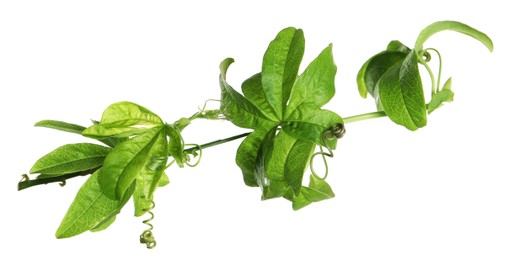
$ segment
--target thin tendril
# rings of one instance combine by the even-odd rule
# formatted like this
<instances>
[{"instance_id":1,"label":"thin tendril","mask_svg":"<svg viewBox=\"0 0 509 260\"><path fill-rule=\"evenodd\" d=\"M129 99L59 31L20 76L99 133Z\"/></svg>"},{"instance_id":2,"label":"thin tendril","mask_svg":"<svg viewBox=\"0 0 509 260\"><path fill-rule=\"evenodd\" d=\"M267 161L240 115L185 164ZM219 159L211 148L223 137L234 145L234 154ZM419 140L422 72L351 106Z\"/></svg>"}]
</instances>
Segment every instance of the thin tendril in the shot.
<instances>
[{"instance_id":1,"label":"thin tendril","mask_svg":"<svg viewBox=\"0 0 509 260\"><path fill-rule=\"evenodd\" d=\"M194 149L193 156L196 157L195 153L198 152L199 152L198 156L198 160L193 164L191 164L190 165L189 160L186 160L185 164L190 167L194 167L198 165L200 162L202 158L202 149L200 145L198 144L186 144L186 146L192 146L198 148L196 149L198 150Z\"/></svg>"},{"instance_id":2,"label":"thin tendril","mask_svg":"<svg viewBox=\"0 0 509 260\"><path fill-rule=\"evenodd\" d=\"M427 71L430 76L432 85L432 90L431 88L432 93L431 93L432 95L436 93L436 83L434 75L431 69L428 64L422 57L418 57L418 59L422 65L424 65Z\"/></svg>"},{"instance_id":3,"label":"thin tendril","mask_svg":"<svg viewBox=\"0 0 509 260\"><path fill-rule=\"evenodd\" d=\"M429 51L427 50L434 51L436 53L439 59L439 71L437 81L437 88L440 88L441 77L442 69L442 58L440 52L434 48L429 48L424 51L427 52Z\"/></svg>"},{"instance_id":4,"label":"thin tendril","mask_svg":"<svg viewBox=\"0 0 509 260\"><path fill-rule=\"evenodd\" d=\"M175 163L176 160L174 158L165 168L165 170L169 168L173 163Z\"/></svg>"},{"instance_id":5,"label":"thin tendril","mask_svg":"<svg viewBox=\"0 0 509 260\"><path fill-rule=\"evenodd\" d=\"M150 217L142 222L143 223L150 227L144 231L143 232L140 236L140 243L145 244L146 244L147 248L150 249L154 248L157 244L154 236L152 231L154 227L153 226L150 222L154 219L154 215L152 211L155 207L155 203L151 200L151 208L142 210L147 212L146 213L150 214Z\"/></svg>"},{"instance_id":6,"label":"thin tendril","mask_svg":"<svg viewBox=\"0 0 509 260\"><path fill-rule=\"evenodd\" d=\"M209 101L210 102L212 101L217 102L221 102L220 100L214 99L210 99L206 100L203 106L203 108L198 107L198 109L201 111L198 113L203 113L206 109L206 107Z\"/></svg>"},{"instance_id":7,"label":"thin tendril","mask_svg":"<svg viewBox=\"0 0 509 260\"><path fill-rule=\"evenodd\" d=\"M327 179L328 173L328 164L325 156L332 158L334 157L333 151L330 148L327 143L328 140L339 139L343 137L345 133L345 129L343 123L339 123L334 125L322 133L322 138L323 146L320 146L320 151L313 154L310 159L310 170L314 176L323 180ZM320 177L315 171L313 162L316 155L321 155L324 162L325 172L324 176ZM327 152L324 152L323 147L327 148Z\"/></svg>"}]
</instances>

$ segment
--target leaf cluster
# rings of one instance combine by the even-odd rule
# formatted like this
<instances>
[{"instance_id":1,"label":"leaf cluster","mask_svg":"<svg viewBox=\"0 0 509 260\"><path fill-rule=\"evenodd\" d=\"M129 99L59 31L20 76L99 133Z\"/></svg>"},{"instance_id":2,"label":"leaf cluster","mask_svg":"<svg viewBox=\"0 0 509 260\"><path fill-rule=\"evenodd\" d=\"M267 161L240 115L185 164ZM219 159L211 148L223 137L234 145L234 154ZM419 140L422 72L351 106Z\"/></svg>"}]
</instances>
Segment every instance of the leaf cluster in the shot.
<instances>
[{"instance_id":1,"label":"leaf cluster","mask_svg":"<svg viewBox=\"0 0 509 260\"><path fill-rule=\"evenodd\" d=\"M424 43L433 35L441 31L450 30L462 33L481 41L491 52L493 48L493 43L487 35L465 24L453 21L440 21L432 24L420 32L413 50L398 41L391 41L385 50L375 55L366 61L358 73L357 77L358 89L361 96L366 99L368 93L373 97L379 111L384 111L389 118L394 122L405 127L410 130L416 130L427 125L427 115L446 102L452 102L454 94L451 89L451 79L447 80L441 90L436 87L440 85L441 66L439 69L438 84L435 80L435 76L427 63L431 57L428 50L433 50L440 54L435 49L423 49ZM423 86L418 67L419 64L423 64L430 75L432 83L431 99L429 103L425 102Z\"/></svg>"},{"instance_id":2,"label":"leaf cluster","mask_svg":"<svg viewBox=\"0 0 509 260\"><path fill-rule=\"evenodd\" d=\"M336 143L336 139L324 142L323 133L335 124L343 123L342 118L334 112L320 108L332 99L335 93L334 79L337 70L332 53L332 45L327 46L309 65L300 75L298 74L304 51L305 40L302 30L291 27L281 31L269 45L264 55L261 72L254 75L243 82L242 87L243 95L231 87L226 80L226 73L233 60L230 58L223 61L220 66L221 110L227 119L240 127L255 130L241 144L237 150L236 163L241 168L245 184L249 186L259 186L262 191L262 199L281 197L293 201L293 209L299 209L310 203L333 197L334 193L326 182L312 174L309 186L302 186L302 180L316 146L326 146L334 150Z\"/></svg>"}]
</instances>

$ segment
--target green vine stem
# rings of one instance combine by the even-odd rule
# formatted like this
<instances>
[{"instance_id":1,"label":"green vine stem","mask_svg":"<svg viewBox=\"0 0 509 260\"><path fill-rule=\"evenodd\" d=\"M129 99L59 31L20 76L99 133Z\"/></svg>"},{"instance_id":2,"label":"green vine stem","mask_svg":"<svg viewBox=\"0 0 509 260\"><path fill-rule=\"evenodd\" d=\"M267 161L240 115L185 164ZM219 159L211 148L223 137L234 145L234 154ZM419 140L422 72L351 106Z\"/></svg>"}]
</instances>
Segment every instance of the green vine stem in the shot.
<instances>
[{"instance_id":1,"label":"green vine stem","mask_svg":"<svg viewBox=\"0 0 509 260\"><path fill-rule=\"evenodd\" d=\"M99 168L95 168L90 170L79 172L72 173L54 177L43 178L39 179L29 179L28 175L24 174L22 180L18 184L18 191L28 188L39 185L53 183L57 182L64 183L68 179L80 176L84 176L89 175L96 171ZM217 140L197 146L195 145L191 148L186 149L183 151L187 154L193 154L201 150L233 141L247 136L253 132L247 132L242 134L241 134L222 139ZM388 116L382 111L377 112L373 112L344 118L343 120L345 124L350 123L371 119L383 117Z\"/></svg>"}]
</instances>

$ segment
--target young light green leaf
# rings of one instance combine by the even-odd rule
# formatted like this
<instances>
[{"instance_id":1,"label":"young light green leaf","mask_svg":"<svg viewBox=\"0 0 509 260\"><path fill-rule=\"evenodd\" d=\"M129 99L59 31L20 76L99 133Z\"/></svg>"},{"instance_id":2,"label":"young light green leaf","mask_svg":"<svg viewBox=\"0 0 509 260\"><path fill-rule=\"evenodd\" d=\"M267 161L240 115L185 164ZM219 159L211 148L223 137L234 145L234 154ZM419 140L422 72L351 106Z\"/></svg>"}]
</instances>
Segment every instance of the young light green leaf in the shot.
<instances>
[{"instance_id":1,"label":"young light green leaf","mask_svg":"<svg viewBox=\"0 0 509 260\"><path fill-rule=\"evenodd\" d=\"M422 85L418 68L417 57L413 51L401 62L393 66L381 77L376 86L379 92L380 100L387 115L390 119L396 123L404 126L410 130L415 130L426 125L427 119L426 107Z\"/></svg>"},{"instance_id":2,"label":"young light green leaf","mask_svg":"<svg viewBox=\"0 0 509 260\"><path fill-rule=\"evenodd\" d=\"M359 91L362 97L366 98L368 92L371 96L375 97L375 89L376 85L379 80L390 68L399 63L403 61L408 54L403 52L397 51L384 51L374 56L365 63L359 72L357 76L357 80Z\"/></svg>"},{"instance_id":3,"label":"young light green leaf","mask_svg":"<svg viewBox=\"0 0 509 260\"><path fill-rule=\"evenodd\" d=\"M152 162L152 158L162 158L167 156L167 143L165 134L162 127L155 127L143 134L139 135L121 143L111 151L105 159L102 174L98 177L105 195L112 199L117 199L122 197L131 184L141 173L144 168L149 166Z\"/></svg>"},{"instance_id":4,"label":"young light green leaf","mask_svg":"<svg viewBox=\"0 0 509 260\"><path fill-rule=\"evenodd\" d=\"M278 119L283 119L283 113L298 73L299 68L304 52L304 48L305 42L302 30L290 27L280 31L274 40L269 45L263 59L262 70L262 84L266 99L273 109Z\"/></svg>"},{"instance_id":5,"label":"young light green leaf","mask_svg":"<svg viewBox=\"0 0 509 260\"><path fill-rule=\"evenodd\" d=\"M272 121L278 121L278 118L270 104L268 102L264 90L263 90L261 73L258 73L244 81L242 85L242 91L246 98L252 102L260 111L267 118Z\"/></svg>"},{"instance_id":6,"label":"young light green leaf","mask_svg":"<svg viewBox=\"0 0 509 260\"><path fill-rule=\"evenodd\" d=\"M420 53L423 49L423 44L433 35L439 32L447 30L459 32L472 37L478 40L486 46L490 52L493 51L493 43L491 39L485 34L480 31L460 22L452 21L441 21L433 23L420 32L415 44L415 49L416 53Z\"/></svg>"},{"instance_id":7,"label":"young light green leaf","mask_svg":"<svg viewBox=\"0 0 509 260\"><path fill-rule=\"evenodd\" d=\"M74 124L53 120L43 120L38 122L34 125L37 127L44 127L58 130L77 134L80 134L87 128L82 126Z\"/></svg>"},{"instance_id":8,"label":"young light green leaf","mask_svg":"<svg viewBox=\"0 0 509 260\"><path fill-rule=\"evenodd\" d=\"M68 144L60 147L39 159L33 166L30 171L31 174L38 173L44 174L46 176L52 176L83 171L95 168L102 165L105 158L111 150L110 148L99 145L87 143L79 143L77 144Z\"/></svg>"},{"instance_id":9,"label":"young light green leaf","mask_svg":"<svg viewBox=\"0 0 509 260\"><path fill-rule=\"evenodd\" d=\"M435 110L441 106L445 102L452 102L454 98L454 92L451 90L452 78L449 78L444 85L442 89L436 93L433 94L431 100L428 105L428 114L430 114Z\"/></svg>"},{"instance_id":10,"label":"young light green leaf","mask_svg":"<svg viewBox=\"0 0 509 260\"><path fill-rule=\"evenodd\" d=\"M134 187L133 185L121 200L113 200L104 195L99 183L98 180L101 170L99 170L91 175L87 181L83 185L78 192L73 202L69 208L56 233L56 238L68 238L82 233L90 229L101 230L105 228L111 224L112 220L120 211L132 194Z\"/></svg>"},{"instance_id":11,"label":"young light green leaf","mask_svg":"<svg viewBox=\"0 0 509 260\"><path fill-rule=\"evenodd\" d=\"M175 126L170 124L166 124L166 133L169 137L169 145L168 149L169 153L175 160L180 168L183 168L186 161L186 156L184 152L184 142L180 132Z\"/></svg>"},{"instance_id":12,"label":"young light green leaf","mask_svg":"<svg viewBox=\"0 0 509 260\"><path fill-rule=\"evenodd\" d=\"M311 174L310 179L310 183L308 187L302 187L299 195L293 198L293 206L292 204L294 210L298 210L314 202L322 201L323 200L333 198L335 195L330 186L325 180L319 178L313 174Z\"/></svg>"},{"instance_id":13,"label":"young light green leaf","mask_svg":"<svg viewBox=\"0 0 509 260\"><path fill-rule=\"evenodd\" d=\"M139 105L129 102L118 102L108 107L103 114L100 123L92 126L83 131L82 135L89 137L101 139L102 138L114 136L119 137L126 137L143 133L154 127L162 126L163 122L159 117L149 110Z\"/></svg>"},{"instance_id":14,"label":"young light green leaf","mask_svg":"<svg viewBox=\"0 0 509 260\"><path fill-rule=\"evenodd\" d=\"M234 60L230 58L223 60L220 66L221 75L220 76L221 98L221 110L227 119L239 127L255 129L255 128L269 124L273 122L265 116L260 110L247 99L231 87L226 80L226 74L229 67Z\"/></svg>"},{"instance_id":15,"label":"young light green leaf","mask_svg":"<svg viewBox=\"0 0 509 260\"><path fill-rule=\"evenodd\" d=\"M257 157L261 148L263 141L269 133L272 133L274 127L267 128L261 128L257 129L252 133L246 137L240 145L237 151L236 158L236 163L240 168L243 174L243 178L246 185L251 187L255 187L259 186L255 173L256 163Z\"/></svg>"},{"instance_id":16,"label":"young light green leaf","mask_svg":"<svg viewBox=\"0 0 509 260\"><path fill-rule=\"evenodd\" d=\"M289 102L285 110L285 119L291 116L291 114L301 106L314 106L315 108L319 108L331 100L335 93L335 88L334 81L337 69L336 65L334 63L332 51L332 45L329 45L310 63L306 69L296 81L291 91Z\"/></svg>"}]
</instances>

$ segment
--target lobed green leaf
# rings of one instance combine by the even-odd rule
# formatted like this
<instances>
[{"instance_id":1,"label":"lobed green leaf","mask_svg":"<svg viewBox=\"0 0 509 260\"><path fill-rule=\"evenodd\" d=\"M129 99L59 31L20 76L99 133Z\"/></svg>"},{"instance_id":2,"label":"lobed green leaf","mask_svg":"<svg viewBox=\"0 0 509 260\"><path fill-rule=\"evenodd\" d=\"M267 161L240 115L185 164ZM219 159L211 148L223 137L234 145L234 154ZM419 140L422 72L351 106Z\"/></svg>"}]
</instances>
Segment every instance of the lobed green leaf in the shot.
<instances>
[{"instance_id":1,"label":"lobed green leaf","mask_svg":"<svg viewBox=\"0 0 509 260\"><path fill-rule=\"evenodd\" d=\"M121 210L132 194L134 189L134 185L130 188L120 200L114 200L107 197L102 190L98 180L101 170L99 170L92 174L89 178L83 185L78 192L74 200L63 219L56 233L56 238L68 238L82 233L88 230L94 229L96 231L102 230L108 227L113 222L115 217Z\"/></svg>"},{"instance_id":2,"label":"lobed green leaf","mask_svg":"<svg viewBox=\"0 0 509 260\"><path fill-rule=\"evenodd\" d=\"M38 173L48 176L64 175L65 174L83 171L95 168L102 165L105 158L111 150L110 148L99 145L87 143L80 143L76 144L70 144L64 145L58 148L39 159L33 166L30 171L31 174Z\"/></svg>"},{"instance_id":3,"label":"lobed green leaf","mask_svg":"<svg viewBox=\"0 0 509 260\"><path fill-rule=\"evenodd\" d=\"M273 122L265 116L260 110L247 99L231 87L226 80L226 74L229 67L234 61L231 57L223 61L220 65L221 74L220 75L221 99L221 110L227 119L239 127L255 129L255 128L269 124Z\"/></svg>"},{"instance_id":4,"label":"lobed green leaf","mask_svg":"<svg viewBox=\"0 0 509 260\"><path fill-rule=\"evenodd\" d=\"M274 127L269 127L267 128L259 128L245 138L238 148L236 155L236 163L242 171L245 184L252 187L257 187L262 180L257 179L255 172L257 161L258 156L264 148L262 146L263 140L265 140L267 135L271 135L275 132Z\"/></svg>"},{"instance_id":5,"label":"lobed green leaf","mask_svg":"<svg viewBox=\"0 0 509 260\"><path fill-rule=\"evenodd\" d=\"M242 91L246 98L251 101L266 118L272 121L278 121L277 115L269 103L268 104L267 98L263 89L262 82L262 77L261 73L257 73L243 82L242 87Z\"/></svg>"},{"instance_id":6,"label":"lobed green leaf","mask_svg":"<svg viewBox=\"0 0 509 260\"><path fill-rule=\"evenodd\" d=\"M302 30L291 27L281 30L276 37L269 45L263 58L262 69L262 85L266 99L274 111L278 119L283 119L284 110L298 74L299 68L304 52L305 41Z\"/></svg>"},{"instance_id":7,"label":"lobed green leaf","mask_svg":"<svg viewBox=\"0 0 509 260\"><path fill-rule=\"evenodd\" d=\"M289 118L300 106L303 106L319 108L329 102L335 94L335 87L334 82L337 69L333 59L332 49L332 45L329 45L311 62L295 83L292 89L288 105L285 110L285 119Z\"/></svg>"}]
</instances>

